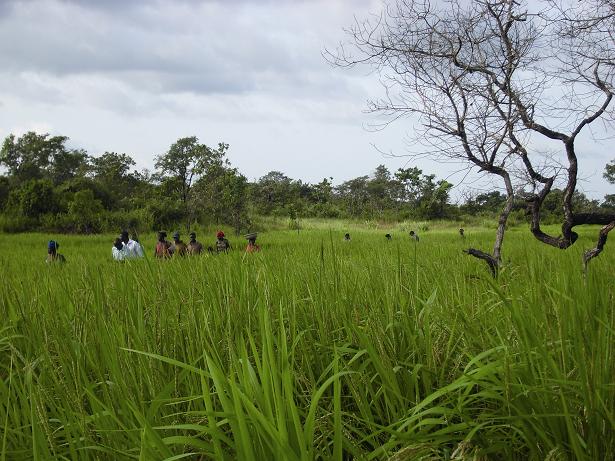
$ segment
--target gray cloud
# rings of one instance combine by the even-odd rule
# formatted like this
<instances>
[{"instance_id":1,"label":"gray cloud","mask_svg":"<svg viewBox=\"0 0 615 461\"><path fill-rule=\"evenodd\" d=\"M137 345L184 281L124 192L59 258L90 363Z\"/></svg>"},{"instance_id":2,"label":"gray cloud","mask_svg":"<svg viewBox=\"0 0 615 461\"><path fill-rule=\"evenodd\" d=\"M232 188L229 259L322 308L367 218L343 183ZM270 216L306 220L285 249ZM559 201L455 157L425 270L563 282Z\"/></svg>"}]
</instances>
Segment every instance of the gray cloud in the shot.
<instances>
[{"instance_id":1,"label":"gray cloud","mask_svg":"<svg viewBox=\"0 0 615 461\"><path fill-rule=\"evenodd\" d=\"M237 3L184 0L181 4L162 2L125 2L132 5L128 10L120 9L120 0L108 0L104 2L65 0L64 1L14 2L10 17L5 17L0 32L0 52L4 59L4 69L16 73L27 71L52 74L58 76L81 74L98 74L159 93L190 92L201 94L216 93L243 93L253 91L276 93L297 92L313 96L328 88L335 94L347 93L346 79L341 73L333 74L319 54L323 41L317 28L302 35L296 33L297 28L313 22L296 9L315 10L307 2L288 0L263 13L262 3L247 1ZM146 76L146 80L134 79L135 75Z\"/></svg>"}]
</instances>

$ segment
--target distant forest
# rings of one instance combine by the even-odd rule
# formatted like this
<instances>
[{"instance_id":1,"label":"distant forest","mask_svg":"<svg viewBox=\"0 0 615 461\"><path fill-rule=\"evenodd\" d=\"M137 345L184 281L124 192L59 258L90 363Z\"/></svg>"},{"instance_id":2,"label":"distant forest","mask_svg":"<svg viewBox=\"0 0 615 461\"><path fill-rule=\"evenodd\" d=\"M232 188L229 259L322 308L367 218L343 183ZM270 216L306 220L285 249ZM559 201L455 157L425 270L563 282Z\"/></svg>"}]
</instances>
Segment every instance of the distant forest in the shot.
<instances>
[{"instance_id":1,"label":"distant forest","mask_svg":"<svg viewBox=\"0 0 615 461\"><path fill-rule=\"evenodd\" d=\"M457 220L495 217L506 200L506 195L496 191L474 194L458 205L449 203L452 184L414 167L402 168L392 173L381 164L370 174L335 185L332 177L313 184L294 179L274 170L252 183L227 160L228 144L221 143L213 148L200 143L196 137L180 138L165 153L156 157L155 171L137 171L132 156L108 151L99 156L91 156L85 150L67 148L68 137L29 132L20 137L10 135L4 140L0 154L0 166L4 174L0 176L0 232L17 232L38 230L80 233L95 233L130 228L146 231L198 224L205 225L215 224L232 226L237 232L254 229L259 216L280 216L298 225L301 218L337 218L387 221L416 220ZM607 195L603 201L591 200L581 193L575 193L575 208L580 211L615 210L615 195ZM562 218L559 206L561 192L555 191L548 196L543 208L545 222ZM517 222L526 220L524 193L519 191L513 216ZM607 165L605 176L611 173L612 165Z\"/></svg>"}]
</instances>

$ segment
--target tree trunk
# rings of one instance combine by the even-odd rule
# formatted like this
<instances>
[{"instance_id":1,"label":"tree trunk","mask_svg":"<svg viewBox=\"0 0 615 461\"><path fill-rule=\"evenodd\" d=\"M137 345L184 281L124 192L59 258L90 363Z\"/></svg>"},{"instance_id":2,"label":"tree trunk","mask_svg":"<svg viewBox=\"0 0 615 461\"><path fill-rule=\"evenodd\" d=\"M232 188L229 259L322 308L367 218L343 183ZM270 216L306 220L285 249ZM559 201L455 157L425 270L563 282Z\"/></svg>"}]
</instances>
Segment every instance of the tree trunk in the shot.
<instances>
[{"instance_id":1,"label":"tree trunk","mask_svg":"<svg viewBox=\"0 0 615 461\"><path fill-rule=\"evenodd\" d=\"M596 246L593 248L584 252L583 256L584 272L587 273L587 269L589 261L600 254L603 250L604 246L606 243L609 232L615 228L615 219L601 228Z\"/></svg>"},{"instance_id":2,"label":"tree trunk","mask_svg":"<svg viewBox=\"0 0 615 461\"><path fill-rule=\"evenodd\" d=\"M493 277L496 278L498 274L501 263L501 250L504 238L506 228L507 220L512 210L514 202L514 191L510 177L507 173L503 172L499 174L504 180L506 186L507 196L507 201L499 217L497 231L492 254L489 254L480 250L470 248L464 252L470 255L483 260L487 263Z\"/></svg>"},{"instance_id":3,"label":"tree trunk","mask_svg":"<svg viewBox=\"0 0 615 461\"><path fill-rule=\"evenodd\" d=\"M492 255L477 249L470 248L464 251L465 253L480 259L484 260L487 264L490 270L493 277L496 278L499 272L499 261L495 259Z\"/></svg>"}]
</instances>

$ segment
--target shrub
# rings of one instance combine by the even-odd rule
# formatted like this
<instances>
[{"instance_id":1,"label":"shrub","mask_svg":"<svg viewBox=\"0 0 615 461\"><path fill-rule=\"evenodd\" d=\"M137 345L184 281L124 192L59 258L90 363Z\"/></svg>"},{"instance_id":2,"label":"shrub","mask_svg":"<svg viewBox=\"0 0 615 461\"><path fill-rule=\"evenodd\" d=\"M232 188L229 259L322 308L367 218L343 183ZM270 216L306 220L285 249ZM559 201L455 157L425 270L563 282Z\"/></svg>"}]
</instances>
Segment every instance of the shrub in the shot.
<instances>
[{"instance_id":1,"label":"shrub","mask_svg":"<svg viewBox=\"0 0 615 461\"><path fill-rule=\"evenodd\" d=\"M36 228L38 224L35 219L29 218L29 217L17 214L2 214L0 217L0 231L6 233L16 233L28 231Z\"/></svg>"},{"instance_id":2,"label":"shrub","mask_svg":"<svg viewBox=\"0 0 615 461\"><path fill-rule=\"evenodd\" d=\"M95 198L93 191L89 189L85 189L75 193L72 202L70 202L68 216L73 222L75 232L84 233L96 233L101 231L102 227L102 221L101 216L104 209L101 201Z\"/></svg>"}]
</instances>

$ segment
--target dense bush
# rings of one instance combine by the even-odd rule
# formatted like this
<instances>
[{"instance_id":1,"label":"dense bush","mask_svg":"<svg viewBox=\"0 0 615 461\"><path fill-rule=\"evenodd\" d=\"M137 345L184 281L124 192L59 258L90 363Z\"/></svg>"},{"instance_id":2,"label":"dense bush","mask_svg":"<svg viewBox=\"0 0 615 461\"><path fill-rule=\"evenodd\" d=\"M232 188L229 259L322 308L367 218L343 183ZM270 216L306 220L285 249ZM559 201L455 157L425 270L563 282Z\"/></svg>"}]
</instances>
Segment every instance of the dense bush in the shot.
<instances>
[{"instance_id":1,"label":"dense bush","mask_svg":"<svg viewBox=\"0 0 615 461\"><path fill-rule=\"evenodd\" d=\"M299 227L302 219L341 219L373 222L377 227L383 223L442 220L492 223L506 202L506 196L498 191L484 192L469 198L461 206L449 203L452 184L416 167L401 168L393 173L381 164L372 173L334 185L332 177L313 184L293 179L278 171L273 171L251 183L226 159L227 145L221 142L216 149L200 144L195 137L179 139L168 152L156 157L156 173L131 171L136 162L128 155L108 152L93 158L82 150L66 148L67 137L28 133L22 137L8 136L0 151L0 165L9 173L0 177L0 229L6 232L37 230L82 233L95 233L127 228L146 230L213 225L230 226L238 233L255 228L255 217L269 216L290 222L293 229ZM542 206L542 223L562 222L562 190L553 189ZM615 209L615 200L609 195L602 204L577 192L574 197L574 210L579 211L607 211ZM510 225L527 222L525 194L521 190L515 202Z\"/></svg>"}]
</instances>

